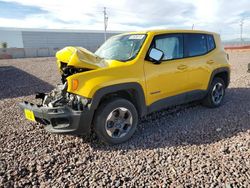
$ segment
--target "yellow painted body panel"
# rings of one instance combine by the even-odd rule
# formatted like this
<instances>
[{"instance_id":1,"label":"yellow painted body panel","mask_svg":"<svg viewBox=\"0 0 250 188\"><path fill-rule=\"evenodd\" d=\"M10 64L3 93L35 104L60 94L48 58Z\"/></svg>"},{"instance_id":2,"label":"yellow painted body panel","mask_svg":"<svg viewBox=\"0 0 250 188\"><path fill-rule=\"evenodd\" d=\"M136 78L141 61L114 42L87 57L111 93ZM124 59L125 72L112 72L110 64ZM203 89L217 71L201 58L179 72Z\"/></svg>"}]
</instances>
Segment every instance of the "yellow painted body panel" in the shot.
<instances>
[{"instance_id":1,"label":"yellow painted body panel","mask_svg":"<svg viewBox=\"0 0 250 188\"><path fill-rule=\"evenodd\" d=\"M134 32L128 34L146 34L147 36L136 58L130 61L125 62L121 62L113 60L104 60L98 57L94 54L82 48L74 48L70 47L61 51L57 55L58 61L65 62L72 66L91 69L91 71L81 72L67 77L68 85L67 91L79 95L89 98L93 97L96 91L104 87L122 83L135 82L140 84L144 92L147 106L161 99L172 96L195 90L206 90L208 86L209 80L213 70L222 67L230 67L225 57L226 55L222 46L220 46L220 38L218 34L203 31L183 30L154 30L156 31ZM175 60L164 61L160 64L157 65L145 60L146 55L154 36L160 34L166 34L169 33L200 33L211 34L215 37L216 49L205 55L196 57L192 57ZM73 79L77 79L79 83L78 88L73 91L72 82ZM182 69L183 65L187 68Z\"/></svg>"},{"instance_id":2,"label":"yellow painted body panel","mask_svg":"<svg viewBox=\"0 0 250 188\"><path fill-rule=\"evenodd\" d=\"M68 92L70 92L84 96L88 98L92 98L96 91L104 87L122 83L135 82L139 83L143 88L145 84L144 81L143 67L138 64L129 63L125 63L122 65L116 66L108 68L104 68L100 70L94 70L92 71L75 74L67 78L68 82ZM78 79L79 80L79 84L78 88L75 92L72 87L72 81L70 81L74 79ZM134 70L136 67L137 71ZM93 78L93 74L95 75Z\"/></svg>"},{"instance_id":3,"label":"yellow painted body panel","mask_svg":"<svg viewBox=\"0 0 250 188\"><path fill-rule=\"evenodd\" d=\"M173 61L167 61L163 62L160 64L154 64L151 62L147 61L146 60L144 65L145 69L146 80L147 86L147 98L148 104L152 104L152 103L164 98L180 94L188 90L186 82L187 80L187 71L185 70L178 70L177 67L183 64L183 60L175 60Z\"/></svg>"},{"instance_id":4,"label":"yellow painted body panel","mask_svg":"<svg viewBox=\"0 0 250 188\"><path fill-rule=\"evenodd\" d=\"M144 70L143 64L148 48L152 39L149 35L143 44L139 53L136 58L130 61L125 62L121 62L114 60L110 60L106 61L108 66L104 68L94 70L80 73L72 75L67 78L68 83L68 87L67 91L73 93L89 98L92 98L97 90L104 87L122 83L134 82L139 83L144 91L145 96L146 98L146 90ZM72 79L79 79L79 86L77 90L73 90L72 85Z\"/></svg>"},{"instance_id":5,"label":"yellow painted body panel","mask_svg":"<svg viewBox=\"0 0 250 188\"><path fill-rule=\"evenodd\" d=\"M67 66L73 66L79 68L96 69L100 68L107 67L107 64L105 60L97 56L93 53L83 48L79 47L66 47L56 53L57 62L60 69L60 62L68 63L67 64Z\"/></svg>"}]
</instances>

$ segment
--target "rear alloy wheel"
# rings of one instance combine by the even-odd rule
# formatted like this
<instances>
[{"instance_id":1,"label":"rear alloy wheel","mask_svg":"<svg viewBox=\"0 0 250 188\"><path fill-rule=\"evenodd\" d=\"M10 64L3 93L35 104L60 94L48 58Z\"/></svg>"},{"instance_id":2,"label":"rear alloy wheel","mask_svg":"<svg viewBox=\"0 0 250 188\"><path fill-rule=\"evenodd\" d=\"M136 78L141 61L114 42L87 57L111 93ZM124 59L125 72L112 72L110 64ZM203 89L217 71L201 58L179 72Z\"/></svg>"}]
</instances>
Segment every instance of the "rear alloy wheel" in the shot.
<instances>
[{"instance_id":1,"label":"rear alloy wheel","mask_svg":"<svg viewBox=\"0 0 250 188\"><path fill-rule=\"evenodd\" d=\"M220 104L224 96L224 85L223 87L222 83L219 83L219 82L215 84L212 90L212 97L213 103L218 105L219 104Z\"/></svg>"},{"instance_id":2,"label":"rear alloy wheel","mask_svg":"<svg viewBox=\"0 0 250 188\"><path fill-rule=\"evenodd\" d=\"M111 99L107 101L106 101L99 106L97 111L95 115L94 124L94 129L98 137L103 141L110 144L118 144L123 142L129 139L134 133L135 132L138 121L138 116L137 111L133 104L129 101L125 99L119 98L114 98L116 99Z\"/></svg>"},{"instance_id":3,"label":"rear alloy wheel","mask_svg":"<svg viewBox=\"0 0 250 188\"><path fill-rule=\"evenodd\" d=\"M225 84L222 78L215 77L210 86L208 92L207 96L203 99L203 104L208 107L213 108L220 106L222 104L225 94Z\"/></svg>"}]
</instances>

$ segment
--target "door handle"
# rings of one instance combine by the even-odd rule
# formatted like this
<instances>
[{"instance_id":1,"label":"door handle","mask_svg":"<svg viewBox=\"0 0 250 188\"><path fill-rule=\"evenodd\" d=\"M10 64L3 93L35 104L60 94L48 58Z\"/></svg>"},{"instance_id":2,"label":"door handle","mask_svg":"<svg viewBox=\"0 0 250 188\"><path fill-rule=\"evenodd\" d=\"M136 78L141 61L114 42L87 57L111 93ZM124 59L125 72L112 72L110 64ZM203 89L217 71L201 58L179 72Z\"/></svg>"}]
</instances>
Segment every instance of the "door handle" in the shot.
<instances>
[{"instance_id":1,"label":"door handle","mask_svg":"<svg viewBox=\"0 0 250 188\"><path fill-rule=\"evenodd\" d=\"M177 69L182 70L186 69L188 67L185 65L179 65L177 68Z\"/></svg>"},{"instance_id":2,"label":"door handle","mask_svg":"<svg viewBox=\"0 0 250 188\"><path fill-rule=\"evenodd\" d=\"M210 64L216 63L212 60L209 60L205 63Z\"/></svg>"}]
</instances>

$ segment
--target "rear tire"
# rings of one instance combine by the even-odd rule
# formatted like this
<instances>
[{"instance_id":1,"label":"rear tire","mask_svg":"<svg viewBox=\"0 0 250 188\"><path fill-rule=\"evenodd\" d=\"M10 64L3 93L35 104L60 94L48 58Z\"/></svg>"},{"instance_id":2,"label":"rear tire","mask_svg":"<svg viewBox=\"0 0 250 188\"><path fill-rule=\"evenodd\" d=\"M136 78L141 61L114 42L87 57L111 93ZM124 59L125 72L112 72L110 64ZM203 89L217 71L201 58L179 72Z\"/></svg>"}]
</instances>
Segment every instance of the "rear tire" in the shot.
<instances>
[{"instance_id":1,"label":"rear tire","mask_svg":"<svg viewBox=\"0 0 250 188\"><path fill-rule=\"evenodd\" d=\"M114 98L103 102L98 108L95 114L93 125L94 126L94 130L100 140L106 143L111 144L118 144L126 141L131 138L135 131L138 123L138 114L136 109L134 105L129 101L125 99L121 98Z\"/></svg>"},{"instance_id":2,"label":"rear tire","mask_svg":"<svg viewBox=\"0 0 250 188\"><path fill-rule=\"evenodd\" d=\"M220 78L219 77L215 77L212 82L209 88L208 92L206 96L203 100L202 103L203 105L208 107L211 108L219 107L222 103L225 95L225 82Z\"/></svg>"}]
</instances>

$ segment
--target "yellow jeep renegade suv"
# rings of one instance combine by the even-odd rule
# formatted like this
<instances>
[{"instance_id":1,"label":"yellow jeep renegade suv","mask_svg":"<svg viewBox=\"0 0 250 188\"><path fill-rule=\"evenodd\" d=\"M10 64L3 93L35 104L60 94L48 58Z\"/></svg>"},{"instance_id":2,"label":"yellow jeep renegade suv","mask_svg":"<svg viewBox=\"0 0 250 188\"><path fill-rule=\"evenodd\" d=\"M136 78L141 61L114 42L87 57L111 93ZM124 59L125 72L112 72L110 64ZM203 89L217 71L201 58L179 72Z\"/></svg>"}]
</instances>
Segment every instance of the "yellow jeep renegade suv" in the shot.
<instances>
[{"instance_id":1,"label":"yellow jeep renegade suv","mask_svg":"<svg viewBox=\"0 0 250 188\"><path fill-rule=\"evenodd\" d=\"M42 103L38 105L27 102L20 103L20 107L24 110L27 119L39 122L45 124L46 129L52 132L61 133L89 134L92 129L102 141L109 143L114 144L123 142L127 140L134 134L139 118L155 111L172 106L197 100L201 100L203 104L209 107L217 107L221 105L225 94L225 90L228 86L230 78L230 69L227 57L218 34L204 31L184 30L152 30L154 31L135 32L118 35L111 38L107 41L94 53L80 47L67 47L61 50L56 54L58 67L62 76L62 84L49 93L39 93L36 97L42 99Z\"/></svg>"}]
</instances>

